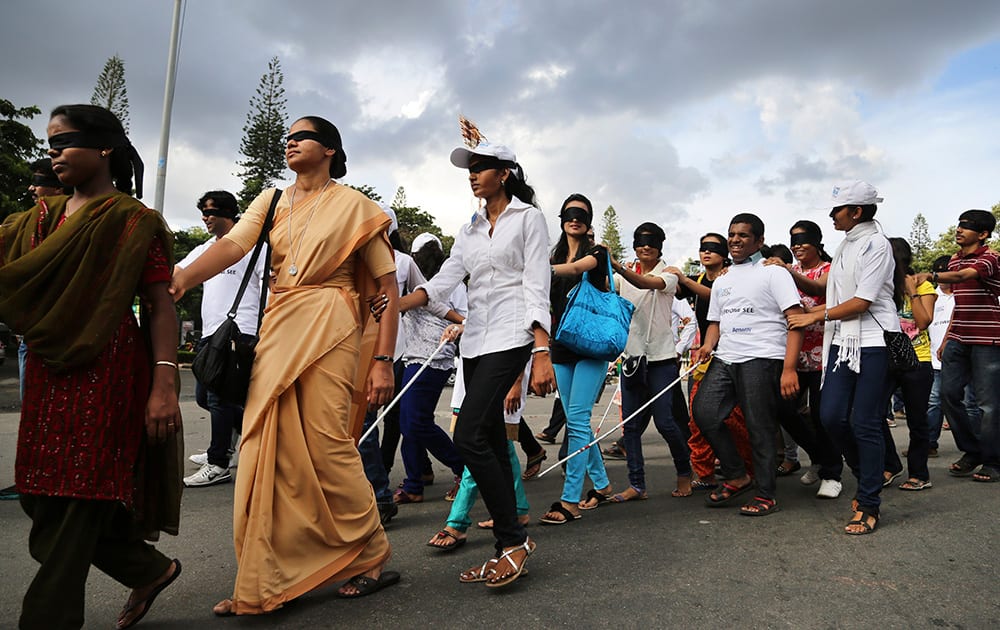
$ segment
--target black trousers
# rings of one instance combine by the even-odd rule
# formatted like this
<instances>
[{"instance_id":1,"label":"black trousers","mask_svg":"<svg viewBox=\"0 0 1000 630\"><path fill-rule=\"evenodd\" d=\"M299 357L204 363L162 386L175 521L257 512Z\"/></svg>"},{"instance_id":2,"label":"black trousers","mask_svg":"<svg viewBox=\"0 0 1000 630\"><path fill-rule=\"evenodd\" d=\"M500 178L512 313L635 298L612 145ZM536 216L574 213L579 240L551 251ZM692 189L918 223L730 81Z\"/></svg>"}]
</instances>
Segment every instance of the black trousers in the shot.
<instances>
[{"instance_id":1,"label":"black trousers","mask_svg":"<svg viewBox=\"0 0 1000 630\"><path fill-rule=\"evenodd\" d=\"M464 359L463 364L466 392L455 427L454 442L478 487L485 504L494 522L493 530L497 550L521 544L527 539L525 528L517 522L513 472L508 455L503 406L504 398L517 379L521 378L530 356L531 344L521 347Z\"/></svg>"},{"instance_id":2,"label":"black trousers","mask_svg":"<svg viewBox=\"0 0 1000 630\"><path fill-rule=\"evenodd\" d=\"M778 419L780 424L796 442L800 446L806 451L812 464L819 465L818 475L820 479L841 481L843 461L840 451L826 432L820 420L819 414L821 397L820 385L822 373L817 371L813 372L799 371L798 375L800 390L799 396L790 400L780 399ZM808 394L809 415L799 414L800 400Z\"/></svg>"},{"instance_id":3,"label":"black trousers","mask_svg":"<svg viewBox=\"0 0 1000 630\"><path fill-rule=\"evenodd\" d=\"M85 587L90 565L94 566L125 586L134 589L150 584L166 572L172 561L141 539L131 513L120 502L21 494L20 501L23 509L33 522L29 536L29 553L41 564L24 597L19 626L22 630L80 628L84 625Z\"/></svg>"}]
</instances>

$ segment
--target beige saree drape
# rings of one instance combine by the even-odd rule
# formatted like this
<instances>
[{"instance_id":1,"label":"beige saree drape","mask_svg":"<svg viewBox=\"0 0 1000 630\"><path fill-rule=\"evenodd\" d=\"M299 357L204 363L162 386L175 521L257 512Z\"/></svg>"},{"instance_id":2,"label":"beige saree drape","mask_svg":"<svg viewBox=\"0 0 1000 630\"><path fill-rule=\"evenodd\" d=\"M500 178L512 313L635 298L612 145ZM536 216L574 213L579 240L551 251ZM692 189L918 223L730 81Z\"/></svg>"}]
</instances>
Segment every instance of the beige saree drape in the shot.
<instances>
[{"instance_id":1,"label":"beige saree drape","mask_svg":"<svg viewBox=\"0 0 1000 630\"><path fill-rule=\"evenodd\" d=\"M377 330L359 296L369 295L374 278L395 270L391 250L383 234L390 220L377 205L350 188L334 184L325 191L295 202L290 241L288 195L279 202L271 235L272 263L278 277L263 320L244 418L234 502L234 537L238 567L233 599L236 614L261 614L328 582L349 578L382 564L389 554L389 543L380 524L374 497L355 445L365 404L364 385ZM255 242L274 191L268 190L252 203L244 217L227 237L248 252ZM299 271L294 277L288 273L290 255ZM305 231L306 222L314 203L319 203Z\"/></svg>"}]
</instances>

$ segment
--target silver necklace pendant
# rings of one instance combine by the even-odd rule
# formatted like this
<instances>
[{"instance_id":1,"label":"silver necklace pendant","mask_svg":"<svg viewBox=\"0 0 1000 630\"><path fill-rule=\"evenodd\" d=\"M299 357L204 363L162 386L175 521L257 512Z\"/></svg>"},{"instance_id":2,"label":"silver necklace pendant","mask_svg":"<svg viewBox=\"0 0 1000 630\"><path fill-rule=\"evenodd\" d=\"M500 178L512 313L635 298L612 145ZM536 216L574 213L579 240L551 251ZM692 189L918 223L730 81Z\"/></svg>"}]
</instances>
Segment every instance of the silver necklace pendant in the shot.
<instances>
[{"instance_id":1,"label":"silver necklace pendant","mask_svg":"<svg viewBox=\"0 0 1000 630\"><path fill-rule=\"evenodd\" d=\"M297 267L293 262L290 266L288 271L290 276L296 276L298 271Z\"/></svg>"}]
</instances>

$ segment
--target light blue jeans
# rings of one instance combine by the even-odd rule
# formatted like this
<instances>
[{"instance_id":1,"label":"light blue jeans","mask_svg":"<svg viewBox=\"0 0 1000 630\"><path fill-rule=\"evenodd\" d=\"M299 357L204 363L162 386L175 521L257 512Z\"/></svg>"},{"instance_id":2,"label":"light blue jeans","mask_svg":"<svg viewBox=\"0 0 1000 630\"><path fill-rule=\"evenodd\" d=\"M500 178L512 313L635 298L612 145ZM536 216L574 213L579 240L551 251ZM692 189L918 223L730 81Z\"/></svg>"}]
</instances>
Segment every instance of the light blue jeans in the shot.
<instances>
[{"instance_id":1,"label":"light blue jeans","mask_svg":"<svg viewBox=\"0 0 1000 630\"><path fill-rule=\"evenodd\" d=\"M463 472L459 488L454 500L447 520L446 525L460 532L466 532L471 524L470 512L478 497L478 487L467 466ZM529 506L521 477L521 467L512 441L508 440L507 444L508 454L513 472L517 515L522 516L528 514Z\"/></svg>"},{"instance_id":2,"label":"light blue jeans","mask_svg":"<svg viewBox=\"0 0 1000 630\"><path fill-rule=\"evenodd\" d=\"M607 362L595 359L581 359L575 363L555 364L554 369L560 397L566 416L566 439L568 443L568 453L574 453L592 441L594 437L591 427L591 414L602 384L606 378ZM573 504L581 501L585 475L590 477L595 489L604 489L610 484L599 449L593 448L568 461L561 501Z\"/></svg>"}]
</instances>

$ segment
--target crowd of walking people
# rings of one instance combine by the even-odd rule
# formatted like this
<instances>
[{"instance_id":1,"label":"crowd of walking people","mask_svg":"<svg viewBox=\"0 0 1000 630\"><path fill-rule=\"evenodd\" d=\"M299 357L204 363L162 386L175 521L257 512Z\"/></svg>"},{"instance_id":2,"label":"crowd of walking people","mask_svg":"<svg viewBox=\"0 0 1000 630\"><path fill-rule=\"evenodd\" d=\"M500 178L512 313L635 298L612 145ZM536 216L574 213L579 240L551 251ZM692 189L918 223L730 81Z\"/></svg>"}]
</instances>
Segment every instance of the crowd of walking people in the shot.
<instances>
[{"instance_id":1,"label":"crowd of walking people","mask_svg":"<svg viewBox=\"0 0 1000 630\"><path fill-rule=\"evenodd\" d=\"M871 184L854 180L833 187L829 218L845 239L830 255L820 225L806 217L790 226L788 246L769 240L762 217L748 211L722 218L696 243L701 270L691 275L662 259L667 233L653 221L637 225L626 262L593 238L593 205L586 195L574 191L558 208L559 233L552 247L545 218L513 149L486 140L472 123L461 121L465 143L450 154L451 164L465 172L479 209L458 231L448 256L438 236L420 233L408 248L391 212L337 180L347 173L347 157L338 127L318 116L300 117L289 128L284 153L295 180L287 189L267 189L240 215L231 193L210 190L196 204L212 238L174 265L171 233L159 214L141 204L142 163L113 113L94 105L68 105L53 110L47 129L52 172L32 184L49 187L30 211L11 216L0 229L0 317L25 339L24 396L14 483L31 524L30 551L40 566L23 599L20 628L81 628L87 571L92 564L131 589L115 627L138 623L182 569L150 544L161 532L178 533L180 485L195 489L234 480L233 525L237 569L232 589L212 608L215 615L266 614L321 586L340 582L339 597L364 597L401 580L388 566L393 551L383 526L406 504L423 502L436 458L453 476L445 525L426 542L436 552L452 552L466 543L477 492L488 510L495 551L456 577L497 589L519 580L539 545L526 529L530 518L524 483L538 475L547 454L538 440L551 443L564 423L562 490L538 520L543 526L567 526L600 506L648 498L642 436L651 421L666 443L677 475L671 498L703 497L707 508L736 507L741 515L762 518L781 509L776 478L798 472L820 499L835 500L844 492L844 463L856 479L846 535L872 535L880 525L883 488L922 492L932 488L927 459L936 455L945 416L962 455L947 472L983 483L1000 481L1000 322L998 254L985 245L997 225L992 212L971 209L959 214L955 254L935 261L932 273L915 273L909 243L886 235L875 217L882 199ZM211 442L206 452L190 456L199 470L184 477L179 466L183 429L178 402L177 325L173 302L204 282L205 344L229 317L256 350L245 403L199 385L198 402L211 413ZM571 315L603 335L603 314L579 309L572 296L582 287L619 294L631 314L620 358L621 439L604 451L593 447L595 406L605 387L609 358L557 333ZM557 394L553 424L535 437L522 416L527 394ZM886 420L897 390L905 406L908 440L901 460ZM435 420L435 409L457 362L451 437ZM613 480L604 462L609 455L627 460L627 478ZM387 478L400 448L404 481L394 492ZM523 471L514 444L527 456Z\"/></svg>"}]
</instances>

